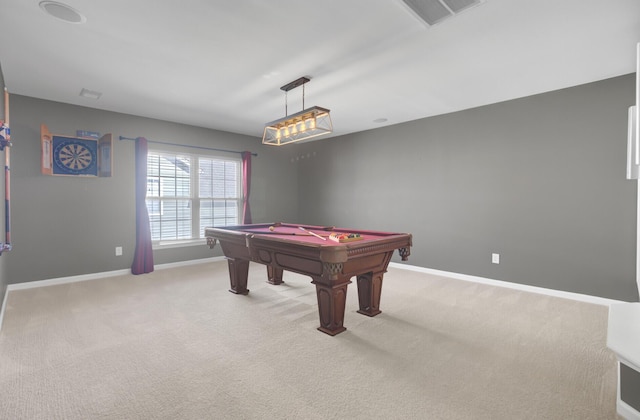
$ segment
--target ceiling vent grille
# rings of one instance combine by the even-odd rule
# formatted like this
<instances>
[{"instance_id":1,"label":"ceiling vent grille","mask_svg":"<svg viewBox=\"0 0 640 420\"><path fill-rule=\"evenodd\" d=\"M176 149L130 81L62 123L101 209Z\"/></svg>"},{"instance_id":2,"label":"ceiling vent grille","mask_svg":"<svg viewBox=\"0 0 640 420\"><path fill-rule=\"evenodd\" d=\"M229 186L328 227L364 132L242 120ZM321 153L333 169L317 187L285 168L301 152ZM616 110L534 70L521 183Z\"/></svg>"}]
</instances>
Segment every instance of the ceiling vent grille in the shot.
<instances>
[{"instance_id":1,"label":"ceiling vent grille","mask_svg":"<svg viewBox=\"0 0 640 420\"><path fill-rule=\"evenodd\" d=\"M484 0L402 0L409 10L419 18L431 26L441 22L471 7L476 6L484 2Z\"/></svg>"}]
</instances>

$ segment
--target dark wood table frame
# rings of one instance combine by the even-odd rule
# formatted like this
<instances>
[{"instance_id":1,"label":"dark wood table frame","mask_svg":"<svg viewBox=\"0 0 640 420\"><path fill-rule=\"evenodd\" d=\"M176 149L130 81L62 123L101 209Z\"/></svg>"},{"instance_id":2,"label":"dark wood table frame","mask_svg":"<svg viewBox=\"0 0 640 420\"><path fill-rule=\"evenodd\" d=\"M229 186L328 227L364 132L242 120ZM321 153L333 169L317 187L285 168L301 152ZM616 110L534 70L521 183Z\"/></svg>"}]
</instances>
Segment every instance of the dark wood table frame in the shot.
<instances>
[{"instance_id":1,"label":"dark wood table frame","mask_svg":"<svg viewBox=\"0 0 640 420\"><path fill-rule=\"evenodd\" d=\"M268 283L277 285L282 283L283 269L310 276L316 287L320 324L319 330L332 336L347 330L343 325L345 310L347 287L352 277L356 275L359 304L359 313L372 317L380 313L380 301L383 278L394 251L398 249L403 262L408 259L413 237L409 234L397 234L377 232L367 232L381 235L378 239L343 243L315 244L297 240L293 237L285 238L272 235L247 232L252 227L265 227L269 224L221 228L205 228L205 234L208 245L213 249L218 241L228 262L230 281L230 292L245 295L249 292L247 285L249 262L253 261L267 266ZM314 226L306 226L311 230L320 230L325 228Z\"/></svg>"}]
</instances>

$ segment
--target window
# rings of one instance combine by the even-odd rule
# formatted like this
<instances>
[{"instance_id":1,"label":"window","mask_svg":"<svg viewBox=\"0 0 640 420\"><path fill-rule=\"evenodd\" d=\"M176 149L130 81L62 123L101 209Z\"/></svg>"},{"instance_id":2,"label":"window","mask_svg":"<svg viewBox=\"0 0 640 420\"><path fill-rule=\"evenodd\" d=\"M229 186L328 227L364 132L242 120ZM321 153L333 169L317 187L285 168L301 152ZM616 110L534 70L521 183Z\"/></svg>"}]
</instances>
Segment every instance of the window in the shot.
<instances>
[{"instance_id":1,"label":"window","mask_svg":"<svg viewBox=\"0 0 640 420\"><path fill-rule=\"evenodd\" d=\"M241 207L241 160L203 155L196 155L150 150L147 157L147 194L146 203L149 214L152 242L196 239L204 237L204 227L209 226L225 226L239 224L239 216Z\"/></svg>"}]
</instances>

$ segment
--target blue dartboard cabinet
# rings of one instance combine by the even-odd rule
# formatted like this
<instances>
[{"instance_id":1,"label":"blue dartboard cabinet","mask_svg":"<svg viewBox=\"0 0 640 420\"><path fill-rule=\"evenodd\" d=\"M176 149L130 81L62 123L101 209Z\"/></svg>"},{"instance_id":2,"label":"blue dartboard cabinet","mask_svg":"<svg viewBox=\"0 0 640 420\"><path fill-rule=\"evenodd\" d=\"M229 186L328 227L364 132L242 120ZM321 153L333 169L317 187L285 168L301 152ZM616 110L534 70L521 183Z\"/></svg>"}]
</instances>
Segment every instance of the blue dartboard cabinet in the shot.
<instances>
[{"instance_id":1,"label":"blue dartboard cabinet","mask_svg":"<svg viewBox=\"0 0 640 420\"><path fill-rule=\"evenodd\" d=\"M86 176L95 177L110 177L112 166L111 156L112 138L111 134L106 134L99 139L74 137L51 134L46 126L41 125L41 143L42 149L41 158L42 173L48 175Z\"/></svg>"}]
</instances>

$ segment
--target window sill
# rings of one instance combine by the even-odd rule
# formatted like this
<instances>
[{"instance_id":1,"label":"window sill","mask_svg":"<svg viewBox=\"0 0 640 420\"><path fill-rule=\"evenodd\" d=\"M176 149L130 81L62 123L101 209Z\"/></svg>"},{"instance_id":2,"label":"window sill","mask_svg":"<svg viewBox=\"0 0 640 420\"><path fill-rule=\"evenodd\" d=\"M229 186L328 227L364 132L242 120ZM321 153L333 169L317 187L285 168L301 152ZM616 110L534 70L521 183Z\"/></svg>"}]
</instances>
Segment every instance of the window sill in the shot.
<instances>
[{"instance_id":1,"label":"window sill","mask_svg":"<svg viewBox=\"0 0 640 420\"><path fill-rule=\"evenodd\" d=\"M198 239L181 240L173 241L168 241L154 242L151 249L156 250L176 248L206 245L206 239L202 238Z\"/></svg>"}]
</instances>

